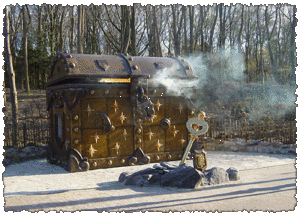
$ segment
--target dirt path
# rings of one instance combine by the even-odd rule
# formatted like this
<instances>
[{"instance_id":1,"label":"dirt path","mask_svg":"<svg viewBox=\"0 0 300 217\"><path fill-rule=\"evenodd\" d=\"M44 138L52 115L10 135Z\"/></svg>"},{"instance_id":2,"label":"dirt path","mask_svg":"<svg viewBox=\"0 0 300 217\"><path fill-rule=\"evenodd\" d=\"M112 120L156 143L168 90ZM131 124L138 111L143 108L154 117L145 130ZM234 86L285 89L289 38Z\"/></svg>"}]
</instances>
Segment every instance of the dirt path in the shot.
<instances>
[{"instance_id":1,"label":"dirt path","mask_svg":"<svg viewBox=\"0 0 300 217\"><path fill-rule=\"evenodd\" d=\"M240 211L244 210L283 211L294 210L296 203L296 172L294 159L288 156L279 158L279 155L251 155L247 158L240 153L216 153L215 155L211 154L209 156L214 158L212 166L219 166L217 162L223 162L224 169L228 167L228 162L225 157L230 158L235 156L235 160L230 165L245 164L244 169L240 171L241 180L220 185L210 186L194 189L162 188L158 186L146 187L129 187L117 182L118 177L121 171L132 170L139 170L143 168L151 167L151 165L105 169L73 174L67 173L60 168L49 164L45 168L45 164L36 162L33 168L35 175L24 165L14 169L10 168L4 173L5 197L5 211L20 211L24 210L35 211L43 210L48 211L67 211L86 210L109 211L124 211L128 212L139 211L160 211L164 212L173 211ZM267 167L257 167L254 159L264 162ZM30 188L35 185L35 189ZM236 159L245 159L243 161Z\"/></svg>"}]
</instances>

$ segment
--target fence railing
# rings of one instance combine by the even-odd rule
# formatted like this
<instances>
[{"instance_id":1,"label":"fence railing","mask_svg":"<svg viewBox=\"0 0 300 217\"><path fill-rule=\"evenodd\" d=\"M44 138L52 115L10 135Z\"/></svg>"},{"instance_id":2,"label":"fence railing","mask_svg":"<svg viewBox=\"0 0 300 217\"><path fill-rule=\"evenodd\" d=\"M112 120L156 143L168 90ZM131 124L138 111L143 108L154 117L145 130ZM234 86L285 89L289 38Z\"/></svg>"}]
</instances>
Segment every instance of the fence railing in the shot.
<instances>
[{"instance_id":1,"label":"fence railing","mask_svg":"<svg viewBox=\"0 0 300 217\"><path fill-rule=\"evenodd\" d=\"M208 119L209 129L207 133L203 136L216 139L231 139L238 138L243 139L246 141L255 140L259 140L271 142L281 142L285 144L296 144L296 121L271 121L273 120L252 122L244 120L235 120L231 118L224 118L222 119L214 118L212 119ZM28 118L19 121L18 128L18 142L19 146L37 145L46 144L49 140L49 127L47 118ZM6 124L4 131L5 138L4 141L4 146L12 146L12 124Z\"/></svg>"},{"instance_id":2,"label":"fence railing","mask_svg":"<svg viewBox=\"0 0 300 217\"><path fill-rule=\"evenodd\" d=\"M18 125L18 132L17 139L19 148L20 147L24 147L30 145L36 145L47 144L49 140L49 126L47 118L29 118L27 119L19 120ZM4 133L4 146L12 146L12 125L11 123L7 123L5 124Z\"/></svg>"},{"instance_id":3,"label":"fence railing","mask_svg":"<svg viewBox=\"0 0 300 217\"><path fill-rule=\"evenodd\" d=\"M209 129L205 136L209 138L226 139L231 139L238 138L243 139L246 141L254 140L258 140L270 142L281 142L285 144L296 144L296 121L288 121L280 120L282 121L264 120L255 121L241 120L236 120L232 118L214 119L208 119Z\"/></svg>"}]
</instances>

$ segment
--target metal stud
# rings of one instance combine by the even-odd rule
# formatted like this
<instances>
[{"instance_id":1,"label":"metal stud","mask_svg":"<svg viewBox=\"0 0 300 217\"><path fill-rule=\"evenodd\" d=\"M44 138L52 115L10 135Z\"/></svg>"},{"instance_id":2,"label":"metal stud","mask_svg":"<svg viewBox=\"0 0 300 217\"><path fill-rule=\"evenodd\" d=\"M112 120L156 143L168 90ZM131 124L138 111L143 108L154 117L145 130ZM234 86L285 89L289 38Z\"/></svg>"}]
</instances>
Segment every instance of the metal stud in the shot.
<instances>
[{"instance_id":1,"label":"metal stud","mask_svg":"<svg viewBox=\"0 0 300 217\"><path fill-rule=\"evenodd\" d=\"M178 158L182 158L182 154L178 154Z\"/></svg>"},{"instance_id":2,"label":"metal stud","mask_svg":"<svg viewBox=\"0 0 300 217\"><path fill-rule=\"evenodd\" d=\"M120 163L123 164L125 163L125 159L121 159Z\"/></svg>"},{"instance_id":3,"label":"metal stud","mask_svg":"<svg viewBox=\"0 0 300 217\"><path fill-rule=\"evenodd\" d=\"M74 127L73 130L75 133L78 133L79 129L78 127Z\"/></svg>"},{"instance_id":4,"label":"metal stud","mask_svg":"<svg viewBox=\"0 0 300 217\"><path fill-rule=\"evenodd\" d=\"M157 160L161 159L160 158L158 155L154 158Z\"/></svg>"},{"instance_id":5,"label":"metal stud","mask_svg":"<svg viewBox=\"0 0 300 217\"><path fill-rule=\"evenodd\" d=\"M155 90L153 90L153 94L156 94L158 92Z\"/></svg>"},{"instance_id":6,"label":"metal stud","mask_svg":"<svg viewBox=\"0 0 300 217\"><path fill-rule=\"evenodd\" d=\"M75 145L79 144L79 140L78 139L74 139L74 144L77 144Z\"/></svg>"},{"instance_id":7,"label":"metal stud","mask_svg":"<svg viewBox=\"0 0 300 217\"><path fill-rule=\"evenodd\" d=\"M95 160L92 165L94 166L92 167L97 167L97 162Z\"/></svg>"},{"instance_id":8,"label":"metal stud","mask_svg":"<svg viewBox=\"0 0 300 217\"><path fill-rule=\"evenodd\" d=\"M141 144L142 140L140 138L135 141L139 144Z\"/></svg>"},{"instance_id":9,"label":"metal stud","mask_svg":"<svg viewBox=\"0 0 300 217\"><path fill-rule=\"evenodd\" d=\"M74 115L73 119L76 121L80 118L79 117L78 115Z\"/></svg>"},{"instance_id":10,"label":"metal stud","mask_svg":"<svg viewBox=\"0 0 300 217\"><path fill-rule=\"evenodd\" d=\"M172 156L169 154L167 155L167 159L169 159L170 160Z\"/></svg>"},{"instance_id":11,"label":"metal stud","mask_svg":"<svg viewBox=\"0 0 300 217\"><path fill-rule=\"evenodd\" d=\"M190 69L190 66L187 66L185 67L187 71L188 70Z\"/></svg>"},{"instance_id":12,"label":"metal stud","mask_svg":"<svg viewBox=\"0 0 300 217\"><path fill-rule=\"evenodd\" d=\"M75 68L75 63L71 63L68 65L72 68Z\"/></svg>"},{"instance_id":13,"label":"metal stud","mask_svg":"<svg viewBox=\"0 0 300 217\"><path fill-rule=\"evenodd\" d=\"M66 132L70 132L70 128L68 126L66 130L68 131Z\"/></svg>"},{"instance_id":14,"label":"metal stud","mask_svg":"<svg viewBox=\"0 0 300 217\"><path fill-rule=\"evenodd\" d=\"M137 134L140 134L142 131L141 127L140 129L139 127L136 131Z\"/></svg>"},{"instance_id":15,"label":"metal stud","mask_svg":"<svg viewBox=\"0 0 300 217\"><path fill-rule=\"evenodd\" d=\"M109 94L109 90L105 90L105 94L108 95Z\"/></svg>"},{"instance_id":16,"label":"metal stud","mask_svg":"<svg viewBox=\"0 0 300 217\"><path fill-rule=\"evenodd\" d=\"M137 65L133 65L133 69L136 70L140 69L139 68Z\"/></svg>"},{"instance_id":17,"label":"metal stud","mask_svg":"<svg viewBox=\"0 0 300 217\"><path fill-rule=\"evenodd\" d=\"M129 57L128 59L129 61L133 61L133 57Z\"/></svg>"},{"instance_id":18,"label":"metal stud","mask_svg":"<svg viewBox=\"0 0 300 217\"><path fill-rule=\"evenodd\" d=\"M112 160L108 160L107 163L108 165L112 165Z\"/></svg>"},{"instance_id":19,"label":"metal stud","mask_svg":"<svg viewBox=\"0 0 300 217\"><path fill-rule=\"evenodd\" d=\"M95 90L90 90L90 94L93 95L95 94Z\"/></svg>"}]
</instances>

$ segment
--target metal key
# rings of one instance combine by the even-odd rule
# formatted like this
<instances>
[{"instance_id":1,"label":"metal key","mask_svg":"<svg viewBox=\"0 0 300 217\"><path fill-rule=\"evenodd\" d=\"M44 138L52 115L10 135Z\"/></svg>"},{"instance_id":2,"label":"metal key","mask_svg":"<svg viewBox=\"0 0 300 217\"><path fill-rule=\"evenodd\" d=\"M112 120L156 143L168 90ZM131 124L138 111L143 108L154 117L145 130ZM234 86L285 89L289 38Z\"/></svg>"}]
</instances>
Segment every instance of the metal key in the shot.
<instances>
[{"instance_id":1,"label":"metal key","mask_svg":"<svg viewBox=\"0 0 300 217\"><path fill-rule=\"evenodd\" d=\"M208 130L208 125L206 121L204 121L204 119L194 117L196 118L191 118L187 121L186 126L189 131L192 135L192 138L190 139L185 151L182 159L180 163L180 165L183 164L185 164L186 159L189 152L196 137L207 132ZM198 130L193 129L193 124L195 124L198 126L202 126L202 129L197 131Z\"/></svg>"}]
</instances>

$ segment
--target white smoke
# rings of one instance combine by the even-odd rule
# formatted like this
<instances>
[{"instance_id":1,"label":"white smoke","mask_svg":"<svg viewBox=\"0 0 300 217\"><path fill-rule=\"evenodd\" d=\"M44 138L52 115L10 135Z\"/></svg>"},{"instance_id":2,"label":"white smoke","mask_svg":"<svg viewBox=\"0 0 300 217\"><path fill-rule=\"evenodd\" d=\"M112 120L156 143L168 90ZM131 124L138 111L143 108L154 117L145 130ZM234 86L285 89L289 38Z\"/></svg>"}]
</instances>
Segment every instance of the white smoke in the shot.
<instances>
[{"instance_id":1,"label":"white smoke","mask_svg":"<svg viewBox=\"0 0 300 217\"><path fill-rule=\"evenodd\" d=\"M189 99L193 98L193 104L200 108L205 108L216 113L221 113L225 106L228 109L236 104L243 104L249 111L249 119L256 120L262 118L267 114L276 118L282 117L285 113L295 107L296 96L295 93L296 88L292 85L281 85L275 82L257 83L248 84L246 81L245 68L243 57L237 50L231 49L227 49L217 53L211 54L183 57L188 62L197 78L194 80L186 80L172 77L174 69L170 68L165 68L154 77L155 82L164 86L173 94L179 96L183 96Z\"/></svg>"}]
</instances>

